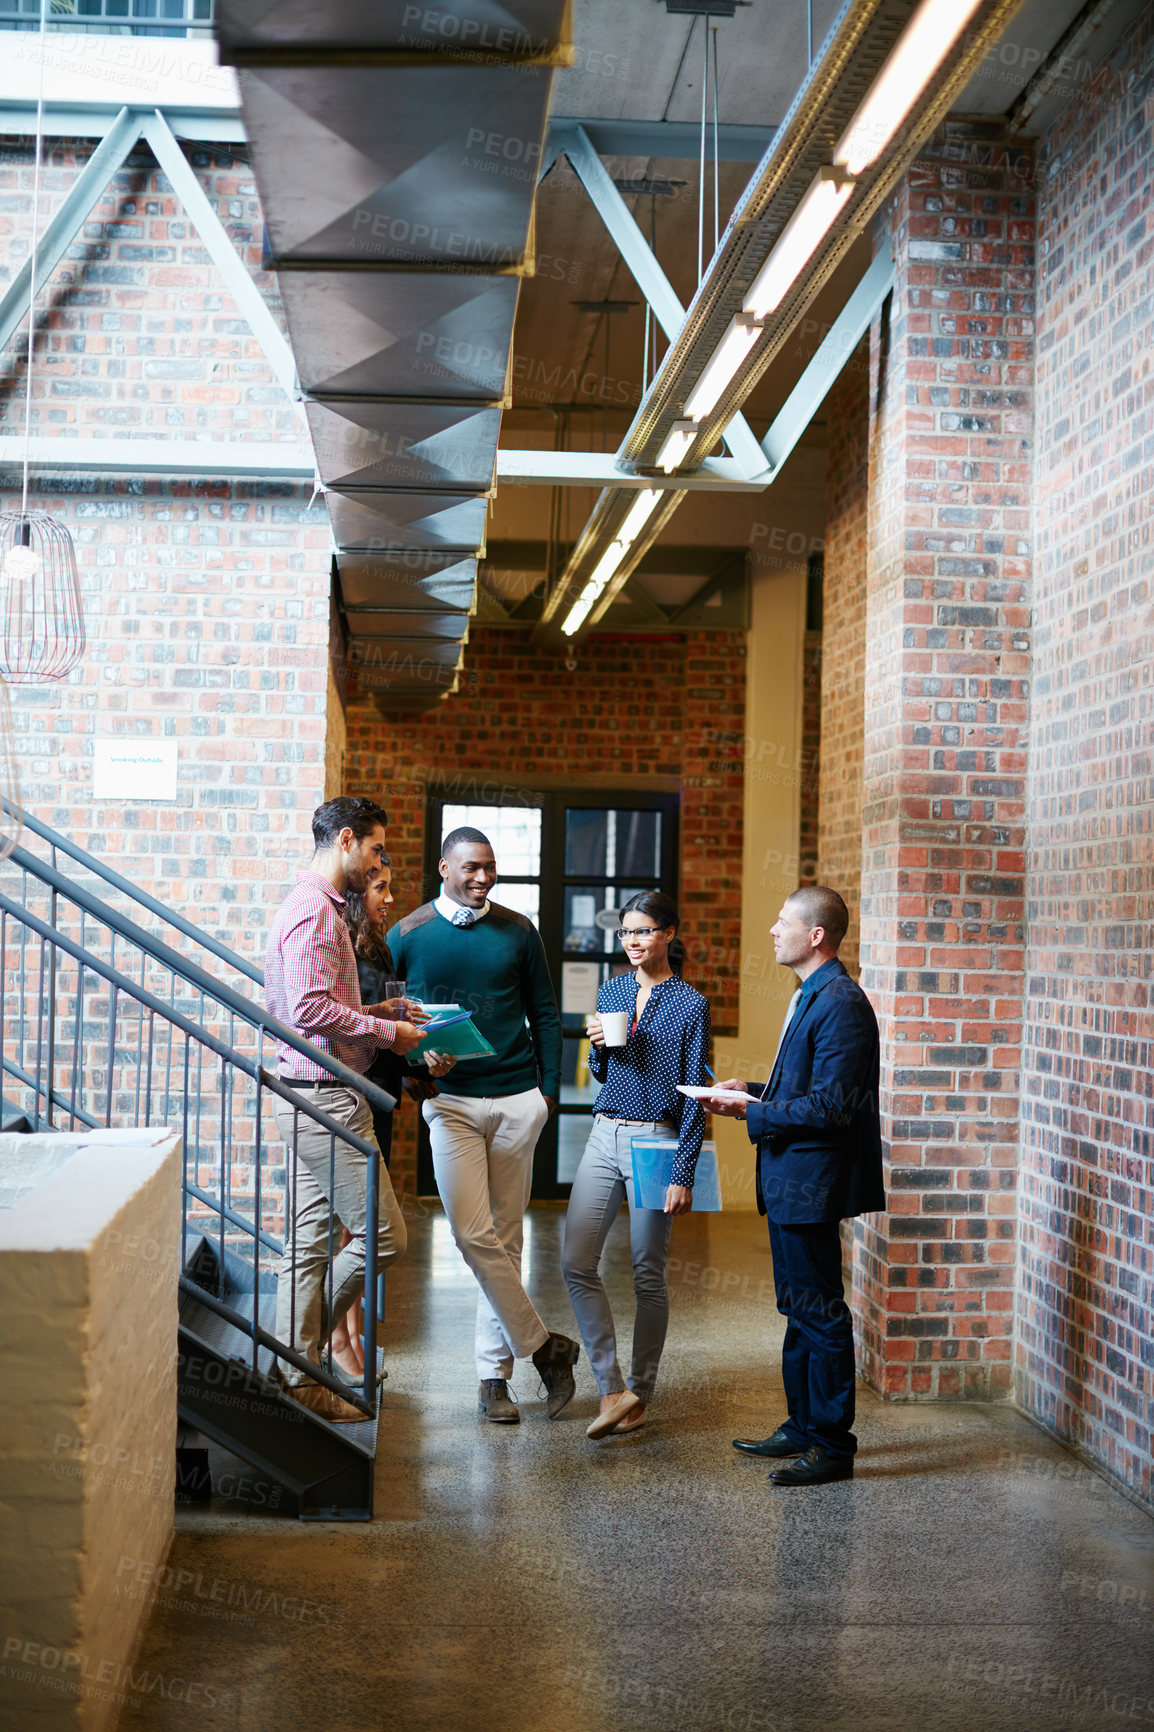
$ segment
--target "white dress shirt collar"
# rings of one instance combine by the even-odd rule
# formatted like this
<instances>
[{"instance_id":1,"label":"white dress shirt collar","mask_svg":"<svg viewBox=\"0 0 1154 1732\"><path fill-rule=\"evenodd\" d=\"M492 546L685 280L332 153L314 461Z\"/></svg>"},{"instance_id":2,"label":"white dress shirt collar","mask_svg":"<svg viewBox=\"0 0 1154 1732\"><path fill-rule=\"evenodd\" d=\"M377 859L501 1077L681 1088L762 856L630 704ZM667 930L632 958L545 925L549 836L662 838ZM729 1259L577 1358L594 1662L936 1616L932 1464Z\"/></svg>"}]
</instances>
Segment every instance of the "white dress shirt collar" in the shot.
<instances>
[{"instance_id":1,"label":"white dress shirt collar","mask_svg":"<svg viewBox=\"0 0 1154 1732\"><path fill-rule=\"evenodd\" d=\"M435 900L433 905L437 913L451 923L455 923L455 917L463 905L453 900L443 891ZM487 899L480 909L470 909L474 916L474 922L481 920L489 911L490 905Z\"/></svg>"}]
</instances>

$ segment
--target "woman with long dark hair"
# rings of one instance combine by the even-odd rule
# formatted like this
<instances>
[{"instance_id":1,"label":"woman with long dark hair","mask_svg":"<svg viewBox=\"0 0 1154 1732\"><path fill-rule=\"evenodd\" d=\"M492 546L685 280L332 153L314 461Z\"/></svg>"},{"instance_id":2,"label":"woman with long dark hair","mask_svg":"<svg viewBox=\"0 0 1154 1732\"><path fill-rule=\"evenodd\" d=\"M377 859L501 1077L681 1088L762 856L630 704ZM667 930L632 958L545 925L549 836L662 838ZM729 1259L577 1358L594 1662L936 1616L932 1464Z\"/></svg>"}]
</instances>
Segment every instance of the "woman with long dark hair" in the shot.
<instances>
[{"instance_id":1,"label":"woman with long dark hair","mask_svg":"<svg viewBox=\"0 0 1154 1732\"><path fill-rule=\"evenodd\" d=\"M363 892L345 890L345 916L356 956L362 1004L391 1003L396 1012L419 1024L425 1017L408 999L392 998L387 989L396 980L396 971L387 941L387 914L395 904L391 889L391 861L386 853L378 876L368 882ZM431 1078L446 1073L456 1061L450 1057L426 1054L427 1073L410 1069L402 1058L391 1051L380 1051L366 1075L395 1098L399 1106L405 1092L418 1099L437 1092ZM345 1317L339 1319L333 1330L333 1357L341 1369L356 1380L364 1375L359 1301ZM373 1127L386 1169L390 1162L393 1113L372 1108Z\"/></svg>"},{"instance_id":2,"label":"woman with long dark hair","mask_svg":"<svg viewBox=\"0 0 1154 1732\"><path fill-rule=\"evenodd\" d=\"M672 1218L691 1209L694 1174L706 1120L702 1106L677 1092L677 1084L705 1085L711 1019L706 999L681 979L682 948L677 938L679 914L671 898L659 892L641 892L624 905L618 937L634 970L608 979L599 990L597 1016L589 1023L590 1071L602 1087L594 1106L594 1125L572 1187L566 1223L563 1268L587 1354L601 1393L600 1413L586 1431L593 1438L633 1430L643 1423L652 1396L668 1323L668 1296L665 1275ZM630 1377L624 1380L618 1365L614 1322L598 1266L610 1227L625 1200L630 1208L630 1234L636 1302ZM632 1187L632 1138L677 1133L678 1147L662 1210L636 1208ZM603 1017L625 1012L627 1034L623 1045L608 1046Z\"/></svg>"}]
</instances>

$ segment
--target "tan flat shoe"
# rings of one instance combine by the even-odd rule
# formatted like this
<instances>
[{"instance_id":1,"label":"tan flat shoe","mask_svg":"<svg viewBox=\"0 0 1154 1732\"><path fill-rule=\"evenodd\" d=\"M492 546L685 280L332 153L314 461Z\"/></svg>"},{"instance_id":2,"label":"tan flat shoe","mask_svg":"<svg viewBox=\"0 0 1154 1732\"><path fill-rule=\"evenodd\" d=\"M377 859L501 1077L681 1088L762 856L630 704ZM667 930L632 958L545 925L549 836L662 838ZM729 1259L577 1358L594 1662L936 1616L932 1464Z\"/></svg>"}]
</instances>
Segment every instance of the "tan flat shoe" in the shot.
<instances>
[{"instance_id":1,"label":"tan flat shoe","mask_svg":"<svg viewBox=\"0 0 1154 1732\"><path fill-rule=\"evenodd\" d=\"M344 1424L365 1422L370 1416L344 1400L326 1386L310 1382L289 1387L286 1392L289 1398L331 1423Z\"/></svg>"},{"instance_id":2,"label":"tan flat shoe","mask_svg":"<svg viewBox=\"0 0 1154 1732\"><path fill-rule=\"evenodd\" d=\"M597 1439L612 1433L622 1421L635 1409L643 1405L639 1397L632 1390L625 1390L611 1408L602 1413L587 1427L586 1436L591 1439Z\"/></svg>"}]
</instances>

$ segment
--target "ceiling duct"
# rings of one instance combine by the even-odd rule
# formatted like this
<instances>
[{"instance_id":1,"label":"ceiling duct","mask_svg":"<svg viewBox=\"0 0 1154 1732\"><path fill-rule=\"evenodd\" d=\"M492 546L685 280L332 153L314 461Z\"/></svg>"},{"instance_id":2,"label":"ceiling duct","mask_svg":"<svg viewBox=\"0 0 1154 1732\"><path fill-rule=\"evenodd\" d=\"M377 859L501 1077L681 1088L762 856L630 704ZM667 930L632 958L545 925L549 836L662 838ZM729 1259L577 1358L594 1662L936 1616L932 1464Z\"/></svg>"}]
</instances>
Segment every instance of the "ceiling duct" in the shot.
<instances>
[{"instance_id":1,"label":"ceiling duct","mask_svg":"<svg viewBox=\"0 0 1154 1732\"><path fill-rule=\"evenodd\" d=\"M454 690L462 662L495 467L520 278L533 270L533 209L554 68L570 61L568 0L440 0L436 9L369 0L218 0L217 25L222 61L240 68L242 112L265 214L269 268L277 273L317 465L334 531L336 592L360 681L388 706L421 707Z\"/></svg>"}]
</instances>

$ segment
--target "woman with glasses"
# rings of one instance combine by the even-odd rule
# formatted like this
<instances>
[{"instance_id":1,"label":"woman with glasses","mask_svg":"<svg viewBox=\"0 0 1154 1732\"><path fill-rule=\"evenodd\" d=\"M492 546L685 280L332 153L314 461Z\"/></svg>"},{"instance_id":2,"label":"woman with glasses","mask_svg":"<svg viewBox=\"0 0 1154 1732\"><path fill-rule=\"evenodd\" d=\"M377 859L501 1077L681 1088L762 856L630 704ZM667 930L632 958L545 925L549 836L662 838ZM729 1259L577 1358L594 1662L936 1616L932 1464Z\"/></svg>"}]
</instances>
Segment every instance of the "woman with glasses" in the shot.
<instances>
[{"instance_id":1,"label":"woman with glasses","mask_svg":"<svg viewBox=\"0 0 1154 1732\"><path fill-rule=\"evenodd\" d=\"M599 990L597 1016L589 1022L590 1072L602 1086L594 1106L593 1128L572 1187L565 1229L563 1268L586 1351L601 1393L600 1414L586 1430L591 1439L634 1430L643 1423L652 1397L668 1322L668 1297L665 1274L672 1218L691 1209L694 1174L706 1120L700 1105L677 1092L677 1084L705 1085L711 1019L707 1000L680 978L683 949L677 938L679 916L672 898L658 892L642 892L626 903L617 937L635 971L610 978ZM629 1379L623 1379L618 1363L614 1322L598 1267L606 1238L623 1201L628 1199L636 1307ZM678 1147L662 1210L635 1208L632 1181L632 1138L677 1133ZM628 1031L624 1046L607 1046L602 1017L611 1012L627 1013Z\"/></svg>"}]
</instances>

